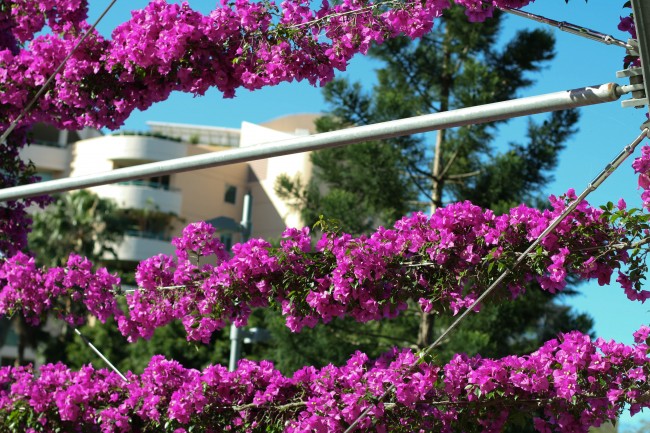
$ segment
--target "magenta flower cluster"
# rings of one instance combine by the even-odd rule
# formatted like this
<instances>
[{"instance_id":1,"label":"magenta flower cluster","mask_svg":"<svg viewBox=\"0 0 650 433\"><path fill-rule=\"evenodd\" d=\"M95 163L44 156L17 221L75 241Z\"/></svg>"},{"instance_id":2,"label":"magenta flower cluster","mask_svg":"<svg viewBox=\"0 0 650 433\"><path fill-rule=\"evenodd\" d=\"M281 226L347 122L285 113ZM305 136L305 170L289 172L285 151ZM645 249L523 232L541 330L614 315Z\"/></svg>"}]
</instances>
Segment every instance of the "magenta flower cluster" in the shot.
<instances>
[{"instance_id":1,"label":"magenta flower cluster","mask_svg":"<svg viewBox=\"0 0 650 433\"><path fill-rule=\"evenodd\" d=\"M112 433L173 431L238 432L270 431L335 433L343 431L368 407L372 416L363 418L355 432L388 432L413 424L424 430L450 433L465 425L472 425L472 431L499 432L510 416L523 412L535 413L534 424L537 432L587 432L588 428L616 418L628 403L632 414L650 406L649 363L647 339L650 328L644 327L635 333L637 344L628 346L599 339L595 341L577 331L561 335L530 355L490 359L457 355L444 367L424 361L411 351L395 349L374 361L357 351L344 366L304 367L290 378L283 376L269 361L255 362L242 360L232 373L221 365L209 366L202 371L184 368L178 363L156 355L141 375L127 373L127 382L108 370L96 370L89 366L73 372L61 364L42 366L38 375L28 367L4 367L0 369L0 424L13 423L16 431L39 432L71 431Z\"/></svg>"},{"instance_id":2,"label":"magenta flower cluster","mask_svg":"<svg viewBox=\"0 0 650 433\"><path fill-rule=\"evenodd\" d=\"M227 97L232 97L237 88L253 89L295 80L307 80L313 84L329 82L335 70L345 70L348 61L357 53L365 53L371 45L400 34L415 38L423 35L432 28L434 20L452 3L448 0L367 2L352 0L315 5L305 0L285 0L278 6L273 1L253 2L242 0L222 4L206 16L192 9L188 4L153 0L144 9L133 12L131 19L116 28L108 40L95 32L73 55L48 91L24 119L24 125L42 121L69 129L77 129L85 126L118 128L134 109L144 110L152 104L166 99L173 90L201 94L214 86ZM4 22L4 37L0 39L0 86L0 100L0 125L6 125L18 116L28 100L72 49L88 26L86 22L87 0L6 0L0 10L0 22ZM465 7L470 20L482 20L491 15L495 6L522 7L532 0L454 0ZM16 44L30 41L26 48L19 48ZM53 32L39 34L48 25Z\"/></svg>"},{"instance_id":3,"label":"magenta flower cluster","mask_svg":"<svg viewBox=\"0 0 650 433\"><path fill-rule=\"evenodd\" d=\"M44 365L37 374L28 367L0 367L0 425L27 432L145 432L234 431L341 432L369 407L371 416L362 419L357 430L384 432L413 427L446 433L465 428L496 433L516 413L532 411L537 432L587 432L588 428L616 418L627 404L633 414L650 405L648 326L635 332L636 346L627 346L572 332L549 342L528 356L491 359L458 355L442 367L407 350L395 349L374 362L358 352L343 367L304 368L288 379L266 362L241 361L235 373L214 365L202 371L184 369L179 363L155 356L142 375L127 374L127 381L108 371L85 367L76 373L61 365ZM213 332L230 323L245 324L253 308L271 306L281 309L292 331L347 315L363 322L396 316L414 299L425 312L467 309L494 278L508 268L575 196L572 191L562 198L551 197L550 210L542 211L521 206L500 217L467 203L452 204L429 217L416 213L368 236L355 237L342 233L326 233L313 248L310 230L286 229L279 249L258 238L235 246L230 257L207 223L192 223L175 242L176 257L159 255L141 263L136 274L139 289L127 296L128 313L118 307L119 278L73 254L64 268L38 269L31 257L21 253L29 220L23 209L30 201L13 202L0 206L0 249L10 257L0 260L0 315L21 314L33 325L51 313L77 326L91 313L103 321L112 316L129 339L148 338L156 327L181 319L190 340L208 341ZM371 44L402 34L415 38L430 30L434 20L452 3L448 0L362 2L352 0L316 5L300 0L225 3L205 16L187 5L155 0L114 31L109 41L94 33L74 55L22 124L44 121L68 129L90 126L117 128L135 108L144 109L177 90L201 95L212 86L230 98L238 88L252 89L299 79L323 85L357 53L365 53ZM644 262L634 252L634 240L648 235L642 223L630 230L621 220L634 220L621 201L616 215L582 203L504 283L500 298L521 296L525 284L535 279L544 290L562 291L569 275L608 284L614 274L630 300L646 301L650 292L641 289ZM0 131L5 129L86 30L87 0L5 0L0 5ZM16 158L21 139L0 145L0 187L29 182L26 166ZM471 21L485 20L497 6L522 7L531 0L457 0ZM650 147L634 163L646 208L650 208ZM622 17L619 29L635 34L632 19Z\"/></svg>"},{"instance_id":4,"label":"magenta flower cluster","mask_svg":"<svg viewBox=\"0 0 650 433\"><path fill-rule=\"evenodd\" d=\"M18 201L0 202L0 254L11 255L27 247L27 234L31 226L31 219L26 210L30 205L37 205L43 207L51 201L50 197L42 196ZM19 153L26 140L25 128L21 128L16 131L4 142L0 144L0 189L7 188L36 181L34 173L28 162L24 161L19 157ZM0 40L2 23L0 19ZM4 130L0 125L0 131Z\"/></svg>"},{"instance_id":5,"label":"magenta flower cluster","mask_svg":"<svg viewBox=\"0 0 650 433\"><path fill-rule=\"evenodd\" d=\"M641 197L643 202L643 206L647 209L650 209L650 146L644 145L641 149L641 156L635 159L632 166L638 175L638 185L643 191Z\"/></svg>"},{"instance_id":6,"label":"magenta flower cluster","mask_svg":"<svg viewBox=\"0 0 650 433\"><path fill-rule=\"evenodd\" d=\"M307 0L285 0L278 5L272 1L250 2L246 0L225 1L206 16L191 9L188 4L155 0L142 9L133 13L132 18L115 29L110 40L95 33L75 52L49 89L23 119L21 125L28 127L37 122L45 122L66 129L79 129L85 126L118 128L134 109L144 110L154 103L165 100L173 90L201 95L214 86L229 98L239 88L253 89L295 80L307 80L313 84L323 84L332 79L335 70L345 70L348 62L356 53L365 53L372 43L380 43L401 33L413 38L423 35L432 28L434 20L454 2L464 7L469 20L481 21L492 15L495 7L523 7L533 0L426 0L381 0L373 3L357 0L313 4ZM7 128L74 46L89 27L87 22L88 0L5 0L0 3L0 132ZM24 248L30 219L24 210L32 200L0 204L0 251L9 255ZM13 144L0 144L0 188L26 183L14 169L21 164ZM628 30L631 22L629 17L622 20L621 29Z\"/></svg>"},{"instance_id":7,"label":"magenta flower cluster","mask_svg":"<svg viewBox=\"0 0 650 433\"><path fill-rule=\"evenodd\" d=\"M70 256L66 267L45 270L36 267L34 259L21 252L0 262L0 313L8 317L18 313L22 314L28 323L37 325L48 312L53 312L60 318L73 325L83 324L88 314L92 314L103 322L109 317L115 316L120 317L122 313L117 304L113 287L119 284L119 278L109 273L103 268L93 271L91 261L74 254Z\"/></svg>"},{"instance_id":8,"label":"magenta flower cluster","mask_svg":"<svg viewBox=\"0 0 650 433\"><path fill-rule=\"evenodd\" d=\"M309 229L286 229L279 249L259 238L233 246L232 257L227 254L209 223L193 223L185 229L181 238L175 239L176 257L159 255L141 262L136 271L137 290L126 295L128 315L118 309L114 287L119 280L102 269L92 273L90 261L72 255L66 268L37 269L32 259L20 253L0 264L0 314L20 313L35 324L50 308L75 323L83 320L85 309L103 320L112 315L117 319L120 331L130 339L150 338L155 329L176 320L182 321L190 340L208 342L213 333L231 323L244 326L253 308L275 306L286 316L287 326L294 331L339 317L348 316L362 322L394 317L406 309L408 300L417 301L424 312L435 312L450 309L455 313L470 306L495 278L515 261L523 251L576 196L571 190L566 196L551 199L552 209L543 211L522 205L499 217L468 202L451 204L430 217L418 213L396 222L392 229L380 228L370 236L354 237L348 234L325 233L313 249ZM614 270L619 269L617 279L630 299L645 301L650 294L636 285L631 277L621 271L630 258L625 248L611 248L625 241L626 229L602 217L602 211L582 202L503 285L500 298L514 298L522 294L525 283L535 279L545 291L555 292L563 289L569 276L597 280L601 285L609 283ZM78 310L70 311L71 302Z\"/></svg>"},{"instance_id":9,"label":"magenta flower cluster","mask_svg":"<svg viewBox=\"0 0 650 433\"><path fill-rule=\"evenodd\" d=\"M396 222L392 229L380 228L370 236L353 237L347 234L326 233L312 250L309 229L286 229L280 248L273 248L265 240L255 239L233 247L233 257L228 259L219 254L216 260L199 266L186 259L192 254L204 257L213 250L194 252L178 249L178 260L163 254L141 262L136 274L139 290L127 296L128 316L120 317L120 330L131 339L151 336L155 328L182 319L190 339L207 342L214 331L222 328L228 323L245 324L253 308L273 305L281 309L288 327L294 331L339 317L348 316L362 322L393 317L406 309L408 300L415 300L425 312L437 312L450 308L455 313L470 306L493 280L565 209L566 201L576 197L571 192L563 198L551 197L552 210L540 211L522 205L499 217L468 202L453 204L439 210L430 217L418 213ZM608 284L615 269L622 268L629 258L625 249L608 249L625 235L621 228L600 217L602 212L583 202L554 232L543 240L541 248L521 265L513 277L505 282L502 297L515 298L521 294L525 283L535 279L543 289L554 292L564 289L569 274L584 279L597 279L601 285ZM206 223L190 225L177 245L191 245L198 236L205 245L215 231ZM650 292L635 288L627 275L619 271L618 279L629 298L643 301L650 296Z\"/></svg>"}]
</instances>

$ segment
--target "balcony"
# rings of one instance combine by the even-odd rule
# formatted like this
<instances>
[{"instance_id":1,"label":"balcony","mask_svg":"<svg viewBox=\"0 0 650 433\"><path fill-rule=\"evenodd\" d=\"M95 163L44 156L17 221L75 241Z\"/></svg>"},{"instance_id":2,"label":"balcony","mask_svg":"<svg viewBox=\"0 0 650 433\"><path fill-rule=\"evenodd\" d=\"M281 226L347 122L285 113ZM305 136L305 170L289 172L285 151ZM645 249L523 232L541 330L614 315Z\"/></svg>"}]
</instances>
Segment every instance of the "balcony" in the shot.
<instances>
[{"instance_id":1,"label":"balcony","mask_svg":"<svg viewBox=\"0 0 650 433\"><path fill-rule=\"evenodd\" d=\"M101 197L115 200L120 207L127 209L141 209L154 208L162 212L168 213L181 214L182 195L180 191L171 189L159 184L143 181L132 181L116 184L106 185L94 187L89 189Z\"/></svg>"},{"instance_id":2,"label":"balcony","mask_svg":"<svg viewBox=\"0 0 650 433\"><path fill-rule=\"evenodd\" d=\"M168 160L186 156L187 150L187 145L180 142L156 137L137 135L110 135L80 141L76 143L76 158L80 160L108 160L129 165L146 162Z\"/></svg>"},{"instance_id":3,"label":"balcony","mask_svg":"<svg viewBox=\"0 0 650 433\"><path fill-rule=\"evenodd\" d=\"M117 256L120 261L141 261L147 258L160 254L167 254L174 255L175 247L171 245L170 241L145 237L135 236L131 234L126 234L123 239L122 243L115 249Z\"/></svg>"},{"instance_id":4,"label":"balcony","mask_svg":"<svg viewBox=\"0 0 650 433\"><path fill-rule=\"evenodd\" d=\"M69 164L70 152L69 148L47 143L33 143L23 148L20 152L20 157L24 160L31 160L34 164L37 171L64 173L69 169Z\"/></svg>"}]
</instances>

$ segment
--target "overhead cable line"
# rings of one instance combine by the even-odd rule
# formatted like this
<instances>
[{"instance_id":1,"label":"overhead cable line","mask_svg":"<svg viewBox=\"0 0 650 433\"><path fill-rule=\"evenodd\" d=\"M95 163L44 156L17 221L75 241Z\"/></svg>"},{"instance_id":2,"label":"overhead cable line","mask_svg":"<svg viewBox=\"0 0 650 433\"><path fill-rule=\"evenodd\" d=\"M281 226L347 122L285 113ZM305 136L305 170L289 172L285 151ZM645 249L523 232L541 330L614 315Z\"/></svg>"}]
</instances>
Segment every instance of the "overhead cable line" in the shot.
<instances>
[{"instance_id":1,"label":"overhead cable line","mask_svg":"<svg viewBox=\"0 0 650 433\"><path fill-rule=\"evenodd\" d=\"M426 358L455 328L513 272L515 268L519 265L534 251L544 238L550 234L585 198L599 187L623 162L648 135L649 131L647 122L643 127L642 133L631 143L624 148L594 179L576 199L558 216L548 226L529 246L518 258L510 268L505 270L474 302L455 319L452 323L434 342L418 353L418 361L409 368L406 373L410 372ZM349 433L357 426L360 421L368 415L375 405L370 404L343 433ZM388 395L396 390L394 382L378 399L375 403L381 403Z\"/></svg>"},{"instance_id":2,"label":"overhead cable line","mask_svg":"<svg viewBox=\"0 0 650 433\"><path fill-rule=\"evenodd\" d=\"M48 78L39 90L25 107L17 118L13 121L5 132L0 137L0 144L5 142L5 141L18 124L45 91L73 54L89 35L94 31L96 27L116 2L118 0L112 0L111 2L99 17L85 33L55 70Z\"/></svg>"},{"instance_id":3,"label":"overhead cable line","mask_svg":"<svg viewBox=\"0 0 650 433\"><path fill-rule=\"evenodd\" d=\"M546 17L517 9L516 9L503 6L498 8L505 12L555 27L562 31L563 31L589 39L609 45L613 45L628 49L633 50L633 46L612 36L587 28L564 21L560 22Z\"/></svg>"}]
</instances>

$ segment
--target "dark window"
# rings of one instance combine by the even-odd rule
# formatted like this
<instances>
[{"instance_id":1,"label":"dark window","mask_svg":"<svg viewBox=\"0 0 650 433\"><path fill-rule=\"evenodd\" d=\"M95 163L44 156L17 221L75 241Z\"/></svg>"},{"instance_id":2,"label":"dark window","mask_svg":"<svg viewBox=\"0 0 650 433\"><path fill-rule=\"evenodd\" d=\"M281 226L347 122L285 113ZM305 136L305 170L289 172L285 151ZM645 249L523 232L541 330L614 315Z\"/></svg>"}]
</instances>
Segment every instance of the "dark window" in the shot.
<instances>
[{"instance_id":1,"label":"dark window","mask_svg":"<svg viewBox=\"0 0 650 433\"><path fill-rule=\"evenodd\" d=\"M225 202L228 203L235 204L236 202L237 189L236 186L227 185L226 188L224 199Z\"/></svg>"},{"instance_id":2,"label":"dark window","mask_svg":"<svg viewBox=\"0 0 650 433\"><path fill-rule=\"evenodd\" d=\"M170 185L170 175L164 175L160 176L156 176L142 180L149 186L153 188L163 189L168 190Z\"/></svg>"},{"instance_id":3,"label":"dark window","mask_svg":"<svg viewBox=\"0 0 650 433\"><path fill-rule=\"evenodd\" d=\"M0 366L15 366L16 360L15 358L9 357L3 357L1 358L0 359Z\"/></svg>"},{"instance_id":4,"label":"dark window","mask_svg":"<svg viewBox=\"0 0 650 433\"><path fill-rule=\"evenodd\" d=\"M223 233L220 235L220 239L221 243L225 246L226 251L230 251L232 247L232 234L230 233Z\"/></svg>"},{"instance_id":5,"label":"dark window","mask_svg":"<svg viewBox=\"0 0 650 433\"><path fill-rule=\"evenodd\" d=\"M120 182L120 184L132 185L136 185L159 189L169 190L171 182L171 175L160 175L130 181ZM139 165L140 164L126 164L119 162L113 162L113 169L117 169L121 168L132 167Z\"/></svg>"}]
</instances>

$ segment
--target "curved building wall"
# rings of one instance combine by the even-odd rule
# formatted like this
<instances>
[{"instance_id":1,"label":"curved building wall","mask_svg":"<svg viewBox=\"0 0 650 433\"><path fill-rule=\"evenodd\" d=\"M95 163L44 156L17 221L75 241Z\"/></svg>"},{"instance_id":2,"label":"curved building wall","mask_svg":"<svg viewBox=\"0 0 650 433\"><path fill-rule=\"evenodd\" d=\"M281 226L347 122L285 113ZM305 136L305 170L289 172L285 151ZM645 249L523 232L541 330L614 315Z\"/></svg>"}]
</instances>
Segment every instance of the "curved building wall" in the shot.
<instances>
[{"instance_id":1,"label":"curved building wall","mask_svg":"<svg viewBox=\"0 0 650 433\"><path fill-rule=\"evenodd\" d=\"M131 208L138 209L145 209L149 208L156 209L163 212L170 212L179 215L181 211L182 193L177 190L168 190L155 188L143 185L125 183L123 184L111 184L88 188L101 197L112 199L116 201L120 207L127 209Z\"/></svg>"},{"instance_id":2,"label":"curved building wall","mask_svg":"<svg viewBox=\"0 0 650 433\"><path fill-rule=\"evenodd\" d=\"M73 148L71 176L77 176L111 170L118 166L128 166L183 157L187 154L187 144L155 137L132 135L110 135L78 141Z\"/></svg>"}]
</instances>

